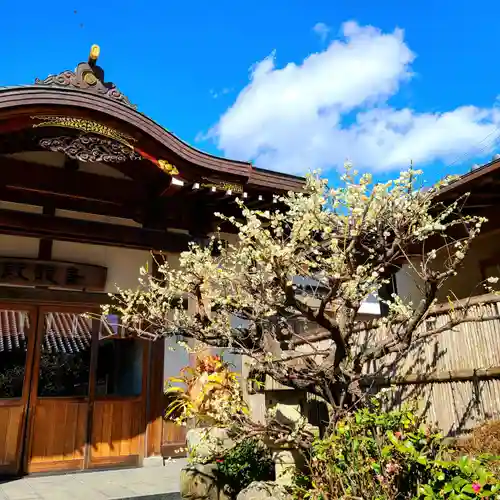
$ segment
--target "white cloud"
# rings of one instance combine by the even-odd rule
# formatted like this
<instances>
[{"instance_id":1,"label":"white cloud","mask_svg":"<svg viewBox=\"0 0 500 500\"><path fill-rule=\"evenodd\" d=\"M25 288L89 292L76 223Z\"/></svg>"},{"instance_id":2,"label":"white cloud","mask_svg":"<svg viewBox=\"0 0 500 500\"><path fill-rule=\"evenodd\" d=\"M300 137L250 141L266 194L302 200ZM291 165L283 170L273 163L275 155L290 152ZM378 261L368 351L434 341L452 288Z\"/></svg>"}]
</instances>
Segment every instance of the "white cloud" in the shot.
<instances>
[{"instance_id":1,"label":"white cloud","mask_svg":"<svg viewBox=\"0 0 500 500\"><path fill-rule=\"evenodd\" d=\"M413 77L411 66L415 55L406 44L401 29L387 34L373 27L359 25L355 22L347 22L342 27L342 37L334 41L322 52L312 54L299 64L289 63L281 68L277 68L274 52L251 68L249 83L208 134L228 158L253 160L258 166L294 173L301 173L318 168L325 170L342 165L347 157L359 168L384 170L407 167L411 159L418 166L437 160L450 161L460 155L473 152L488 134L492 134L500 120L500 116L496 108L482 109L467 105L441 113L421 113L408 108L396 109L388 104L388 99L398 93L400 86Z\"/></svg>"},{"instance_id":2,"label":"white cloud","mask_svg":"<svg viewBox=\"0 0 500 500\"><path fill-rule=\"evenodd\" d=\"M330 30L329 26L322 22L318 22L313 28L313 30L323 42L326 41L327 38L329 34Z\"/></svg>"}]
</instances>

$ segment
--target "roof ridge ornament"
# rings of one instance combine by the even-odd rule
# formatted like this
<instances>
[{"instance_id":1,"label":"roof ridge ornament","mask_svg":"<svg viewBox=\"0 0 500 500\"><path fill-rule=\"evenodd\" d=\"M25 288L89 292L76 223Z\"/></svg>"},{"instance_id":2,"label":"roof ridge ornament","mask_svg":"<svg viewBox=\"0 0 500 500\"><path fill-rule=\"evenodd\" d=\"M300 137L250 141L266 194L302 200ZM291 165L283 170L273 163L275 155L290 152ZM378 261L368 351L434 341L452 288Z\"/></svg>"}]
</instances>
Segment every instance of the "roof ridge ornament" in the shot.
<instances>
[{"instance_id":1,"label":"roof ridge ornament","mask_svg":"<svg viewBox=\"0 0 500 500\"><path fill-rule=\"evenodd\" d=\"M96 64L100 53L100 49L98 45L92 45L89 56L88 62L81 62L74 71L66 70L56 75L50 75L43 80L36 78L35 85L41 85L54 87L73 88L90 92L100 95L109 99L127 106L133 109L137 109L137 106L133 105L125 95L121 93L114 83L104 81L104 70Z\"/></svg>"}]
</instances>

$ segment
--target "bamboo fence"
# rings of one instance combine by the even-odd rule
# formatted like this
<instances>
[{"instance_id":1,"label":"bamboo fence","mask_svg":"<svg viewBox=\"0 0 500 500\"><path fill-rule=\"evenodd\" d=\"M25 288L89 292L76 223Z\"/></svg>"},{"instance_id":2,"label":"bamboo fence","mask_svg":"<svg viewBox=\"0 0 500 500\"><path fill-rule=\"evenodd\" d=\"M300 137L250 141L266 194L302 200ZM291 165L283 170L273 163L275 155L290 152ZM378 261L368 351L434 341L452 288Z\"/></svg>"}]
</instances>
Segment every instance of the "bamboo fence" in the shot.
<instances>
[{"instance_id":1,"label":"bamboo fence","mask_svg":"<svg viewBox=\"0 0 500 500\"><path fill-rule=\"evenodd\" d=\"M500 418L500 297L492 294L472 298L467 301L467 317L474 319L417 343L404 358L398 359L397 353L364 367L365 378L363 384L368 392L375 392L384 387L389 388L390 406L395 407L412 399L417 401L421 411L425 414L429 423L434 423L447 435L458 435L466 433L483 421ZM456 314L466 306L466 301L458 301L451 304L445 304L435 307L429 317L419 328L415 335L446 325L451 315ZM363 349L384 340L387 334L383 327L376 330L362 332L359 336L359 349ZM330 341L325 333L320 333L310 338L318 349L328 348ZM265 388L266 392L286 389L268 378ZM306 343L297 348L307 353L310 348Z\"/></svg>"}]
</instances>

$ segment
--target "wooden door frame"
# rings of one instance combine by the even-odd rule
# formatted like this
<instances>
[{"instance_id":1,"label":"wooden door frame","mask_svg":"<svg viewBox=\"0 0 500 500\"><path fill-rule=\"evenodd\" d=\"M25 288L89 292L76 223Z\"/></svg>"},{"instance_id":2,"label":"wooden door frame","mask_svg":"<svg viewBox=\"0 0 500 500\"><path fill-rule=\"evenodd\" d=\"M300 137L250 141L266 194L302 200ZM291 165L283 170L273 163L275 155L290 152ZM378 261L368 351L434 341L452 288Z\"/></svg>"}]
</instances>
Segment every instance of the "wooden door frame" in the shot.
<instances>
[{"instance_id":1,"label":"wooden door frame","mask_svg":"<svg viewBox=\"0 0 500 500\"><path fill-rule=\"evenodd\" d=\"M23 406L22 428L18 439L16 468L18 473L27 473L33 442L33 433L35 412L29 410L34 410L39 399L38 395L39 373L41 352L44 336L45 314L49 312L76 313L95 313L99 311L99 306L95 303L91 304L87 302L65 303L47 300L35 301L0 299L0 309L23 311L29 312L30 326L27 335L27 355L23 385L23 395L20 402ZM87 403L87 414L86 439L84 451L83 469L97 468L91 464L93 420L95 402L117 399L112 396L104 397L96 397L95 392L97 371L97 361L99 342L99 329L94 327L95 321L92 327L91 349L89 383L89 390L87 398L75 397L80 402L83 398ZM142 401L141 416L141 431L139 435L139 462L141 466L146 455L146 439L148 423L148 387L150 375L150 362L151 342L144 339L139 339L143 344L142 375L141 396L122 399ZM0 406L6 406L14 400L0 400Z\"/></svg>"},{"instance_id":2,"label":"wooden door frame","mask_svg":"<svg viewBox=\"0 0 500 500\"><path fill-rule=\"evenodd\" d=\"M165 337L161 337L151 344L150 348L147 396L146 409L147 407L145 457L158 456L162 454L161 450L163 429L164 399L164 372L165 352L166 346L165 341Z\"/></svg>"},{"instance_id":3,"label":"wooden door frame","mask_svg":"<svg viewBox=\"0 0 500 500\"><path fill-rule=\"evenodd\" d=\"M141 415L141 431L139 435L139 446L138 466L142 466L145 457L147 422L147 408L149 364L151 342L145 339L135 338L143 344L142 363L142 371L141 392L140 396L121 397L117 396L95 396L95 382L99 341L98 335L98 331L93 332L93 341L92 346L94 351L91 355L91 364L93 359L95 364L93 368L93 382L91 387L90 400L92 407L92 412L89 411L89 426L88 447L89 447L85 464L86 469L110 468L134 465L133 462L121 461L114 464L110 463L100 468L98 462L92 462L93 415L96 402L116 401L142 402ZM114 342L127 341L127 339L119 338L114 338ZM94 342L95 335L97 342Z\"/></svg>"},{"instance_id":4,"label":"wooden door frame","mask_svg":"<svg viewBox=\"0 0 500 500\"><path fill-rule=\"evenodd\" d=\"M93 320L92 325L91 347L90 368L89 393L89 401L87 417L87 436L85 448L83 469L90 469L92 440L93 420L95 401L95 392L97 368L98 357L99 329L95 326L99 323Z\"/></svg>"},{"instance_id":5,"label":"wooden door frame","mask_svg":"<svg viewBox=\"0 0 500 500\"><path fill-rule=\"evenodd\" d=\"M37 321L32 366L33 364L32 378L30 381L30 389L29 404L27 410L28 421L26 426L25 445L23 450L22 463L23 471L28 471L34 436L35 412L36 405L39 399L52 399L50 398L38 398L38 391L40 368L41 350L45 332L45 314L53 312L81 314L97 312L97 308L92 308L85 305L71 304L54 304L52 305L40 305L36 307L37 311ZM89 371L89 394L85 397L67 397L61 398L67 401L72 399L76 402L87 401L87 423L90 417L90 390L91 380L96 376L91 372L92 362L92 350ZM82 467L84 469L89 443L89 435L87 435L83 452L84 457ZM88 433L88 422L86 428ZM91 340L91 350L92 348L92 338Z\"/></svg>"},{"instance_id":6,"label":"wooden door frame","mask_svg":"<svg viewBox=\"0 0 500 500\"><path fill-rule=\"evenodd\" d=\"M22 468L22 458L25 454L25 449L26 437L28 430L28 421L29 415L28 411L30 394L30 386L32 377L38 319L38 307L32 304L28 304L20 302L0 301L0 310L13 310L21 312L27 312L29 315L29 328L26 333L27 339L27 348L22 393L19 404L23 407L22 411L21 428L18 434L17 443L17 454L14 474L19 474L25 472ZM0 406L12 406L17 399L0 399Z\"/></svg>"}]
</instances>

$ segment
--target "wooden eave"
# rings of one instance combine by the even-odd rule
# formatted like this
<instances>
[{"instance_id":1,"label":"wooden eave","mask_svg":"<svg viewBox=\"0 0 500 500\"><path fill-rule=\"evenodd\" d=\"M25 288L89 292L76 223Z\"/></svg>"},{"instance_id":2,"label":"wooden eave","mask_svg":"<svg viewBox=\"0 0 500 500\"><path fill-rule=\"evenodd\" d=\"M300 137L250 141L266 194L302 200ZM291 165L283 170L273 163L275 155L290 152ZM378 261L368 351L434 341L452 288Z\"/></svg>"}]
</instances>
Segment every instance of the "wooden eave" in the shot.
<instances>
[{"instance_id":1,"label":"wooden eave","mask_svg":"<svg viewBox=\"0 0 500 500\"><path fill-rule=\"evenodd\" d=\"M124 130L135 135L140 134L155 141L165 153L166 159L178 167L180 171L193 171L203 177L229 177L234 180L238 179L242 184L250 189L272 190L280 193L290 190L303 190L304 178L253 168L251 163L231 160L214 156L203 152L187 144L143 114L122 104L84 90L57 88L41 85L34 86L8 87L0 90L0 121L11 118L36 114L57 114L66 115L73 110L83 112L82 116L90 114L103 116L113 121L118 121Z\"/></svg>"},{"instance_id":2,"label":"wooden eave","mask_svg":"<svg viewBox=\"0 0 500 500\"><path fill-rule=\"evenodd\" d=\"M464 209L469 212L487 211L496 208L500 203L500 159L496 159L474 170L463 175L449 185L442 189L437 199L445 203L453 201L464 196Z\"/></svg>"}]
</instances>

